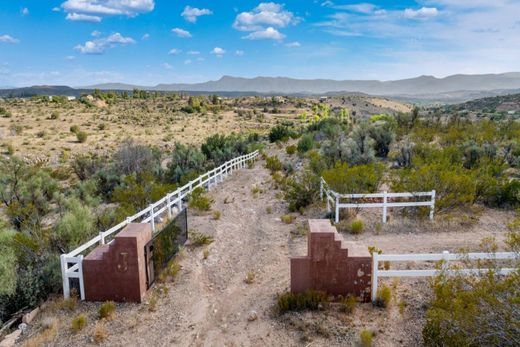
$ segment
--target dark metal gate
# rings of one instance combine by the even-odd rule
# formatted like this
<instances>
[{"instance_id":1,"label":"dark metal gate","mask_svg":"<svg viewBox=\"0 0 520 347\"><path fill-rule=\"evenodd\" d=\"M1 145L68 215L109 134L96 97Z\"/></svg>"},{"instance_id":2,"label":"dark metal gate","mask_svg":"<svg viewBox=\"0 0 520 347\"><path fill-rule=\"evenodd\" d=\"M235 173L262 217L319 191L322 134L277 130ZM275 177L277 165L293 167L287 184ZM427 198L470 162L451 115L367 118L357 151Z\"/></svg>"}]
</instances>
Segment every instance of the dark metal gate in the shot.
<instances>
[{"instance_id":1,"label":"dark metal gate","mask_svg":"<svg viewBox=\"0 0 520 347\"><path fill-rule=\"evenodd\" d=\"M146 244L144 249L145 255L146 272L147 288L150 288L159 274L167 265L170 260L178 253L180 246L184 245L188 238L187 215L187 209L185 208L159 232Z\"/></svg>"}]
</instances>

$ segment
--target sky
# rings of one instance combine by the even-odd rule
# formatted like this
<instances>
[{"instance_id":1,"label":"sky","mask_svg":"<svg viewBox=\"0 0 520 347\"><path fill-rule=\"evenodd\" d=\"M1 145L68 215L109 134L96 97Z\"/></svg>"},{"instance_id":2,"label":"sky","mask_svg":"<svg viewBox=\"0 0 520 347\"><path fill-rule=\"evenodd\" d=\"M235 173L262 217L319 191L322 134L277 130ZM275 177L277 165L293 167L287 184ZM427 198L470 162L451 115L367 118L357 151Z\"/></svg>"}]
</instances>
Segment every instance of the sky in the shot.
<instances>
[{"instance_id":1,"label":"sky","mask_svg":"<svg viewBox=\"0 0 520 347\"><path fill-rule=\"evenodd\" d=\"M218 79L224 75L245 77L276 76L311 79L318 78L334 79L391 80L427 75L442 77L453 74L499 73L520 70L520 0L382 0L367 2L340 0L285 0L281 2L269 2L238 0L0 0L0 87L49 84L56 85L84 86L98 83L117 82L141 85L155 85L159 83L194 83Z\"/></svg>"}]
</instances>

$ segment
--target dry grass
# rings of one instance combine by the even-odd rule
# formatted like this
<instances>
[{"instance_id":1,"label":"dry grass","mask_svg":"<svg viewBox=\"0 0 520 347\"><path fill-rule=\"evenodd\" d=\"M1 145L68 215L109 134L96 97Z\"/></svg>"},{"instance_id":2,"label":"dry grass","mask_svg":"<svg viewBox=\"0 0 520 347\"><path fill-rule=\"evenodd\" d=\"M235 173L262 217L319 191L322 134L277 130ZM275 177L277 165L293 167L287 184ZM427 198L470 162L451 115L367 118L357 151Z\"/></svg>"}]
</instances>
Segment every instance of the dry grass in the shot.
<instances>
[{"instance_id":1,"label":"dry grass","mask_svg":"<svg viewBox=\"0 0 520 347\"><path fill-rule=\"evenodd\" d=\"M59 328L59 322L57 318L53 317L46 317L40 323L41 327L39 331L34 335L26 339L22 344L23 347L37 347L49 344L54 341L58 334Z\"/></svg>"},{"instance_id":2,"label":"dry grass","mask_svg":"<svg viewBox=\"0 0 520 347\"><path fill-rule=\"evenodd\" d=\"M104 322L97 322L94 328L92 335L92 337L95 343L99 344L105 341L108 337L109 336L108 331L105 326Z\"/></svg>"}]
</instances>

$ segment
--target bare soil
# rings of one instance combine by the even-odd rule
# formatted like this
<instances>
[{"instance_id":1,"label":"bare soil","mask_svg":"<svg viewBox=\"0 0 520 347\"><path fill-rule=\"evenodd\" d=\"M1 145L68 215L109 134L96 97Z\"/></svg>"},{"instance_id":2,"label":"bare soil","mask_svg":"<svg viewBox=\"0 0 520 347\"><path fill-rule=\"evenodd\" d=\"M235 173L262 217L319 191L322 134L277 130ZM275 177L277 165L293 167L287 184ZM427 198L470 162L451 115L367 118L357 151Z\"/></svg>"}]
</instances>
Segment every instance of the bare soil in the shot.
<instances>
[{"instance_id":1,"label":"bare soil","mask_svg":"<svg viewBox=\"0 0 520 347\"><path fill-rule=\"evenodd\" d=\"M106 346L354 346L358 344L359 332L365 328L376 332L374 346L417 346L422 344L421 332L429 293L428 280L408 279L388 282L394 289L394 301L389 309L374 308L371 304L359 304L353 314L342 313L336 303L320 312L291 313L280 316L274 310L277 294L290 289L290 256L306 254L307 237L296 231L299 224L310 218L324 218L324 206L313 207L303 216L297 215L294 224L284 224L279 217L287 213L287 206L273 186L270 175L260 160L253 168L238 171L210 192L214 200L213 209L223 212L219 220L214 220L211 214L197 215L190 213L189 228L214 237L214 242L206 247L186 247L180 261L182 267L174 281L159 285L147 295L147 302L143 304L118 304L114 319L100 323L108 335L100 344ZM365 232L360 235L343 235L347 239L378 247L386 253L439 252L445 250L455 251L463 247L469 250L476 250L483 237L495 236L501 246L506 229L504 225L512 217L511 213L482 209L478 218L469 221L459 216L449 218L438 216L434 222L403 216L397 211L393 211L391 221L379 229L380 214L372 209L358 214L365 222ZM49 309L30 330L30 335L37 335L45 316L58 317L59 329L47 342L48 346L94 345L93 335L96 327L98 303L79 303L74 312L58 308ZM72 333L70 329L71 319L81 313L88 315L88 324L80 333ZM152 312L150 302L155 294L158 298L156 310ZM248 273L254 273L254 280L249 285L245 280ZM257 319L249 321L250 311L256 311ZM260 192L253 194L252 187L260 188ZM207 260L203 252L207 247Z\"/></svg>"}]
</instances>

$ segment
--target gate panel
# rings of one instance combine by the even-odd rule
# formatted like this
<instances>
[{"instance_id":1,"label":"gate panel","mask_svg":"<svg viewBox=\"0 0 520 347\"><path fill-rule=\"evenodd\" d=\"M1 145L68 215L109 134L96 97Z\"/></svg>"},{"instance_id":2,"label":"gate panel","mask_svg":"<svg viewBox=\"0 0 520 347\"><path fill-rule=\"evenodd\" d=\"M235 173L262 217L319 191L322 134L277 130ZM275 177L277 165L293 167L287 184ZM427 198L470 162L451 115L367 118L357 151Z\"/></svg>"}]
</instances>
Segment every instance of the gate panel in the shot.
<instances>
[{"instance_id":1,"label":"gate panel","mask_svg":"<svg viewBox=\"0 0 520 347\"><path fill-rule=\"evenodd\" d=\"M170 260L178 253L180 246L184 245L188 238L187 219L187 209L185 208L168 224L149 241L145 246L146 275L147 281L147 288L150 288L159 274L167 265Z\"/></svg>"}]
</instances>

